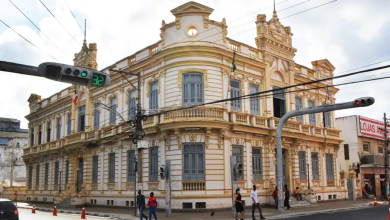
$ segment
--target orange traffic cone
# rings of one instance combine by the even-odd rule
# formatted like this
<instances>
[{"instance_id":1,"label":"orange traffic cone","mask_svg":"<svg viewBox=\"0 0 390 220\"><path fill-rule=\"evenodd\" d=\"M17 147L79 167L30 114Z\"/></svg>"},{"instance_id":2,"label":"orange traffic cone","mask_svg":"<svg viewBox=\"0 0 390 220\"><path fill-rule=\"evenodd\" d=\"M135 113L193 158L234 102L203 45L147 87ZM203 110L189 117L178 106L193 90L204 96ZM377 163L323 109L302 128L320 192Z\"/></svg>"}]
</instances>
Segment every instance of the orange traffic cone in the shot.
<instances>
[{"instance_id":1,"label":"orange traffic cone","mask_svg":"<svg viewBox=\"0 0 390 220\"><path fill-rule=\"evenodd\" d=\"M81 219L86 219L85 213L85 209L84 206L81 214Z\"/></svg>"},{"instance_id":2,"label":"orange traffic cone","mask_svg":"<svg viewBox=\"0 0 390 220\"><path fill-rule=\"evenodd\" d=\"M33 205L32 214L35 214L35 205Z\"/></svg>"},{"instance_id":3,"label":"orange traffic cone","mask_svg":"<svg viewBox=\"0 0 390 220\"><path fill-rule=\"evenodd\" d=\"M376 198L374 198L374 206L377 207L378 205L377 200L376 202Z\"/></svg>"},{"instance_id":4,"label":"orange traffic cone","mask_svg":"<svg viewBox=\"0 0 390 220\"><path fill-rule=\"evenodd\" d=\"M57 216L57 209L55 205L53 212L53 216Z\"/></svg>"}]
</instances>

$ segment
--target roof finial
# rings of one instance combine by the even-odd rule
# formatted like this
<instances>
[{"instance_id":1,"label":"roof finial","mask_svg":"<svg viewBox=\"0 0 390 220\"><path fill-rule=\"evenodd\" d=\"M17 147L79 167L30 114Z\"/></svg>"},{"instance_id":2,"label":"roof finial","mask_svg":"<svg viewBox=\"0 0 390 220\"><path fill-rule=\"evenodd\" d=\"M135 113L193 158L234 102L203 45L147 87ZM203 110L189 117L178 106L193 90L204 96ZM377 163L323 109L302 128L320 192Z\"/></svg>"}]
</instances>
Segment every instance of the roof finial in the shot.
<instances>
[{"instance_id":1,"label":"roof finial","mask_svg":"<svg viewBox=\"0 0 390 220\"><path fill-rule=\"evenodd\" d=\"M86 46L86 20L85 18L85 22L84 35L84 43Z\"/></svg>"},{"instance_id":2,"label":"roof finial","mask_svg":"<svg viewBox=\"0 0 390 220\"><path fill-rule=\"evenodd\" d=\"M275 0L274 1L274 8L273 15L273 19L277 19L276 6L275 8L276 3L275 5Z\"/></svg>"},{"instance_id":3,"label":"roof finial","mask_svg":"<svg viewBox=\"0 0 390 220\"><path fill-rule=\"evenodd\" d=\"M275 5L275 0L274 1L274 12L276 12Z\"/></svg>"}]
</instances>

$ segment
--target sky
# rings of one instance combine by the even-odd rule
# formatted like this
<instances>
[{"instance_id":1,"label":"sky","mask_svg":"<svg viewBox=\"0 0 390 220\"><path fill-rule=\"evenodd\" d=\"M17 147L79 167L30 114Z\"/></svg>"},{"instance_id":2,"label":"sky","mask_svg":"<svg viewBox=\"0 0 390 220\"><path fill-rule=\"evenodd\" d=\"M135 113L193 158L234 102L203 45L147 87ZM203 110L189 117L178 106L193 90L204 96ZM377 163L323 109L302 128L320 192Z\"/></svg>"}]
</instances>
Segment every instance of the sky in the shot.
<instances>
[{"instance_id":1,"label":"sky","mask_svg":"<svg viewBox=\"0 0 390 220\"><path fill-rule=\"evenodd\" d=\"M169 11L189 1L169 0L146 0L142 1L114 0L107 1L99 0L41 0L55 17L50 14L39 0L1 0L0 19L37 47L33 46L0 22L0 60L36 66L43 62L57 62L73 65L74 54L80 51L84 36L84 20L87 19L87 43L97 43L98 51L97 58L99 70L160 40L160 28L162 19L167 23L174 21L174 17ZM294 62L312 68L311 61L327 59L336 67L335 75L386 65L390 65L390 17L388 13L390 6L389 0L276 0L276 8L280 22L285 26L290 26L293 34L292 42L297 51ZM24 117L29 114L28 99L32 92L46 98L70 85L41 78L4 72L0 72L0 117L15 118L21 120L21 128L27 128L28 121ZM271 18L273 9L273 0L198 0L198 2L214 9L209 19L220 21L225 17L228 25L228 37L255 47L256 32L254 23L257 14L267 14L267 20ZM390 107L388 95L390 91L390 78L384 80L341 86L336 98L337 102L347 102L359 97L372 96L376 99L376 103L370 107L337 111L335 116L361 115L382 121L384 111L390 116ZM335 80L334 84L378 77L390 76L390 68ZM13 4L14 4L38 26L39 30L24 17Z\"/></svg>"}]
</instances>

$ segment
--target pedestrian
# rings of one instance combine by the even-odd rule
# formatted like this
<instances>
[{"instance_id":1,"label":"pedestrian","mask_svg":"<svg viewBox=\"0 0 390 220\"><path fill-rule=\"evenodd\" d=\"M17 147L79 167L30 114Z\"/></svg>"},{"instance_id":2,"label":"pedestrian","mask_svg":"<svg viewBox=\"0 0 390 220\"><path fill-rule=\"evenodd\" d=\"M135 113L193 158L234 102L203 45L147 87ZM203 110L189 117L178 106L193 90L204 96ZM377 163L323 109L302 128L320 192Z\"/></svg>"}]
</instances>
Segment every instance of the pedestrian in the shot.
<instances>
[{"instance_id":1,"label":"pedestrian","mask_svg":"<svg viewBox=\"0 0 390 220\"><path fill-rule=\"evenodd\" d=\"M17 191L15 191L14 196L14 203L17 207L17 203L18 195Z\"/></svg>"},{"instance_id":2,"label":"pedestrian","mask_svg":"<svg viewBox=\"0 0 390 220\"><path fill-rule=\"evenodd\" d=\"M235 216L236 220L238 220L238 213L241 213L241 220L244 220L244 209L242 201L242 197L240 193L240 189L236 189L236 192L234 200L235 202L236 213Z\"/></svg>"},{"instance_id":3,"label":"pedestrian","mask_svg":"<svg viewBox=\"0 0 390 220\"><path fill-rule=\"evenodd\" d=\"M145 214L144 216L143 210L145 209L145 196L141 194L141 190L138 190L137 201L137 206L139 210L140 216L140 220L142 220L144 218L147 220L148 220L148 218Z\"/></svg>"},{"instance_id":4,"label":"pedestrian","mask_svg":"<svg viewBox=\"0 0 390 220\"><path fill-rule=\"evenodd\" d=\"M298 201L302 201L302 196L299 191L299 187L296 187L295 191L294 192L294 196L296 196L297 200Z\"/></svg>"},{"instance_id":5,"label":"pedestrian","mask_svg":"<svg viewBox=\"0 0 390 220\"><path fill-rule=\"evenodd\" d=\"M284 207L287 207L288 211L290 209L289 200L290 196L290 192L289 192L286 184L284 187L285 194Z\"/></svg>"},{"instance_id":6,"label":"pedestrian","mask_svg":"<svg viewBox=\"0 0 390 220\"><path fill-rule=\"evenodd\" d=\"M275 189L272 194L273 197L275 202L275 209L278 209L278 194L277 187L275 187Z\"/></svg>"},{"instance_id":7,"label":"pedestrian","mask_svg":"<svg viewBox=\"0 0 390 220\"><path fill-rule=\"evenodd\" d=\"M262 213L259 202L257 193L256 189L256 185L253 185L253 191L251 191L250 197L251 195L252 211L252 219L255 220L254 211L255 213L255 208L257 207L259 211L260 215L260 219L265 219L262 214Z\"/></svg>"},{"instance_id":8,"label":"pedestrian","mask_svg":"<svg viewBox=\"0 0 390 220\"><path fill-rule=\"evenodd\" d=\"M152 214L153 214L156 220L157 220L156 212L157 202L156 197L154 197L154 193L152 192L150 193L150 197L148 203L148 205L146 205L150 208L149 213L149 220L151 220Z\"/></svg>"}]
</instances>

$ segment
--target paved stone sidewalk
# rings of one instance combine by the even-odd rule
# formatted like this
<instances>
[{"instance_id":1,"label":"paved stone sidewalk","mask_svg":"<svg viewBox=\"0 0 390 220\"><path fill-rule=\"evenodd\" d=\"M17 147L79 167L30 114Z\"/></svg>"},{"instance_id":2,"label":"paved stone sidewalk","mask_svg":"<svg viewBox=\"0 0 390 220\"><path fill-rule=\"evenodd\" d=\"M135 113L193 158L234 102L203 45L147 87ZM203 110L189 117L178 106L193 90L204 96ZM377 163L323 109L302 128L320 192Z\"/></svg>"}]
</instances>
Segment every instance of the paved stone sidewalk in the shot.
<instances>
[{"instance_id":1,"label":"paved stone sidewalk","mask_svg":"<svg viewBox=\"0 0 390 220\"><path fill-rule=\"evenodd\" d=\"M294 217L323 213L330 213L351 210L365 208L373 208L373 201L369 200L358 200L354 201L345 201L321 203L317 203L310 206L291 208L290 210L286 210L282 213L278 213L277 209L267 208L262 208L263 214L267 219L284 219ZM180 220L184 219L193 220L228 220L233 219L231 211L222 211L214 210L214 216L211 216L211 210L205 211L187 213L172 213L171 218L166 218L164 212L157 212L158 219L165 220ZM133 214L134 210L130 208L126 209L125 208L107 207L86 207L86 215L95 216L107 217L124 220L139 220L139 217L134 217ZM57 208L57 213L64 213L81 214L82 208L62 208L61 207ZM41 204L36 204L36 211L53 212L54 205L50 204ZM33 203L29 202L30 203L19 203L18 208L32 209ZM245 219L251 219L251 207L245 207ZM388 205L388 202L377 202L381 205ZM148 215L148 209L143 213ZM255 217L259 218L258 212Z\"/></svg>"}]
</instances>

